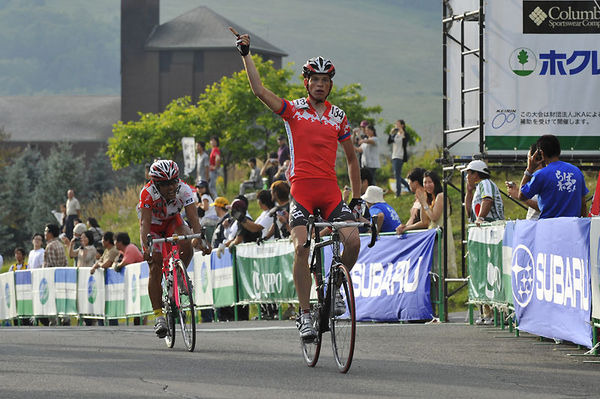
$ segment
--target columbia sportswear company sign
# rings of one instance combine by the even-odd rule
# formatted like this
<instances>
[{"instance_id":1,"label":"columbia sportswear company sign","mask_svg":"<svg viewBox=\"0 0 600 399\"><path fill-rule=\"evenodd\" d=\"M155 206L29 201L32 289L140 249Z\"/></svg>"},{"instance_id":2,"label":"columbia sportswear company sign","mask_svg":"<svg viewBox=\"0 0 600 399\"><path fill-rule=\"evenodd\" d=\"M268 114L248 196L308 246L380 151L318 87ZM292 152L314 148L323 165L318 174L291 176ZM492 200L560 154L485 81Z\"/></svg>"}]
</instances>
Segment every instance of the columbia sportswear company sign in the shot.
<instances>
[{"instance_id":1,"label":"columbia sportswear company sign","mask_svg":"<svg viewBox=\"0 0 600 399\"><path fill-rule=\"evenodd\" d=\"M591 34L600 33L600 2L592 0L584 1L523 1L523 34Z\"/></svg>"}]
</instances>

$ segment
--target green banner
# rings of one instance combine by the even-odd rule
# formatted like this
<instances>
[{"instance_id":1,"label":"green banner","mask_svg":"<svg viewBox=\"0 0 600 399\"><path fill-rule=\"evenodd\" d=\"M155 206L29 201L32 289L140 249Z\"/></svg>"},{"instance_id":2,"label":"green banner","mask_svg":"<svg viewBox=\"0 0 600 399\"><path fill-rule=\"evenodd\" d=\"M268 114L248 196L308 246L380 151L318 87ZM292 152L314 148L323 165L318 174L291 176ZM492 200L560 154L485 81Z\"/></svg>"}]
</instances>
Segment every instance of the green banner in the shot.
<instances>
[{"instance_id":1,"label":"green banner","mask_svg":"<svg viewBox=\"0 0 600 399\"><path fill-rule=\"evenodd\" d=\"M293 269L294 251L292 243L287 239L274 242L270 242L259 245L253 244L238 245L236 249L236 260L239 300L250 302L279 302L296 300L296 293L293 281Z\"/></svg>"},{"instance_id":2,"label":"green banner","mask_svg":"<svg viewBox=\"0 0 600 399\"><path fill-rule=\"evenodd\" d=\"M504 277L503 270L503 247L502 243L504 232L504 222L500 225L495 225L480 227L473 226L469 228L468 239L468 248L469 286L469 299L471 302L494 303L507 303L507 296L511 296L511 290L510 275Z\"/></svg>"}]
</instances>

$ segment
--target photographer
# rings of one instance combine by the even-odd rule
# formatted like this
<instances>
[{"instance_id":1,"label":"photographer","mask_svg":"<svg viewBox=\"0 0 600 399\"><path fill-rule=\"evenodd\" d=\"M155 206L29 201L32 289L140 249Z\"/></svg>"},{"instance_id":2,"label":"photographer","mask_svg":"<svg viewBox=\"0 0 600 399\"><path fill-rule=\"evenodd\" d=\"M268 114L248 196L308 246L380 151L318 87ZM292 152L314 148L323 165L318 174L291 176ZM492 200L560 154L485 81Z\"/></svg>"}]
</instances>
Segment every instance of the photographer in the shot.
<instances>
[{"instance_id":1,"label":"photographer","mask_svg":"<svg viewBox=\"0 0 600 399\"><path fill-rule=\"evenodd\" d=\"M395 127L390 132L388 138L388 144L392 144L392 164L396 181L396 197L400 196L402 192L402 185L406 187L408 192L410 192L410 188L408 183L402 176L402 170L403 164L407 161L408 157L407 151L408 137L405 128L406 128L404 120L396 120Z\"/></svg>"},{"instance_id":2,"label":"photographer","mask_svg":"<svg viewBox=\"0 0 600 399\"><path fill-rule=\"evenodd\" d=\"M269 188L274 181L274 177L277 173L279 169L279 162L277 158L277 152L273 152L269 154L269 158L265 162L260 172L261 176L267 178Z\"/></svg>"}]
</instances>

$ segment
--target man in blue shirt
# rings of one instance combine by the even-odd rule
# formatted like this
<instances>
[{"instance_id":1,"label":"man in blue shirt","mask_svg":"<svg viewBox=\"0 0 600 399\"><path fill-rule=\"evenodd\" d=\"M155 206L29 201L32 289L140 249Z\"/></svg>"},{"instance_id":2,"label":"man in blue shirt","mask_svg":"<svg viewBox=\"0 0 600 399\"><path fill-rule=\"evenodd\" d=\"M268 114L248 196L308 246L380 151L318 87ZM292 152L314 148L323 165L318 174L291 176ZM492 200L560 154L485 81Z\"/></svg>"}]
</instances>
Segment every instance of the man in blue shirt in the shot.
<instances>
[{"instance_id":1,"label":"man in blue shirt","mask_svg":"<svg viewBox=\"0 0 600 399\"><path fill-rule=\"evenodd\" d=\"M561 150L558 138L553 135L542 135L537 142L537 152L528 155L528 163L521 184L519 199L524 200L532 198L536 193L538 197L538 204L540 211L540 218L571 217L584 217L588 214L585 198L589 191L586 186L583 174L576 166L559 160ZM543 164L547 166L535 171L537 167Z\"/></svg>"},{"instance_id":2,"label":"man in blue shirt","mask_svg":"<svg viewBox=\"0 0 600 399\"><path fill-rule=\"evenodd\" d=\"M377 186L369 186L361 198L364 200L369 210L371 217L376 219L377 223L378 233L395 232L397 227L402 223L397 213L390 205L386 203L383 197L383 189Z\"/></svg>"}]
</instances>

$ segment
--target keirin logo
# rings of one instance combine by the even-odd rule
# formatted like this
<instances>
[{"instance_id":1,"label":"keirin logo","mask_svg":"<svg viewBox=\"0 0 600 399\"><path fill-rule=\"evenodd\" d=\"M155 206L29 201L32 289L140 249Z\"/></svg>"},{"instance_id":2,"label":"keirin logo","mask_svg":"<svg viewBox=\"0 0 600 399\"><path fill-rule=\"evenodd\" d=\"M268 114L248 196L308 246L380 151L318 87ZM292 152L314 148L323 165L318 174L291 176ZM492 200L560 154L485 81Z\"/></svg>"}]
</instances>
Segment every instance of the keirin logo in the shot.
<instances>
[{"instance_id":1,"label":"keirin logo","mask_svg":"<svg viewBox=\"0 0 600 399\"><path fill-rule=\"evenodd\" d=\"M511 264L512 264L512 277L513 295L514 299L520 306L525 307L527 306L533 297L534 289L533 280L534 282L535 264L532 254L528 247L520 244L513 252Z\"/></svg>"}]
</instances>

